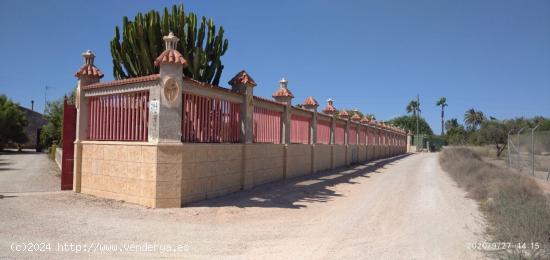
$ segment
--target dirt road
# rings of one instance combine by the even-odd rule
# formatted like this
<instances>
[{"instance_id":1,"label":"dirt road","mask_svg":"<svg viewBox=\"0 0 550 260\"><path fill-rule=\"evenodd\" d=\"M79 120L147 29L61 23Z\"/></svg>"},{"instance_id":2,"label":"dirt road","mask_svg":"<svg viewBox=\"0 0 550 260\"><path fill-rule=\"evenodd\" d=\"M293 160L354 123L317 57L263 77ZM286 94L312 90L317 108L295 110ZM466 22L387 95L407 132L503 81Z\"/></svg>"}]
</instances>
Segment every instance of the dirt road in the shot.
<instances>
[{"instance_id":1,"label":"dirt road","mask_svg":"<svg viewBox=\"0 0 550 260\"><path fill-rule=\"evenodd\" d=\"M47 192L60 190L60 179L57 175L59 174L59 169L55 163L49 159L47 153L39 153L26 149L21 152L15 152L14 150L6 151L0 153L0 194L18 192Z\"/></svg>"},{"instance_id":2,"label":"dirt road","mask_svg":"<svg viewBox=\"0 0 550 260\"><path fill-rule=\"evenodd\" d=\"M484 257L477 252L468 250L465 243L478 241L482 226L475 202L465 198L464 194L438 166L437 154L419 154L393 160L378 166L362 166L265 186L219 199L198 203L182 209L151 209L69 193L50 195L13 197L0 199L0 256L39 256L39 253L22 253L9 250L16 242L45 242L51 244L51 252L41 253L48 257L76 257L135 256L139 257L178 256L193 258L220 258L329 259L339 258L384 259L472 259ZM59 242L87 245L97 249L97 241L104 245L136 244L145 248L143 244L185 245L180 253L137 252L89 253L59 252Z\"/></svg>"}]
</instances>

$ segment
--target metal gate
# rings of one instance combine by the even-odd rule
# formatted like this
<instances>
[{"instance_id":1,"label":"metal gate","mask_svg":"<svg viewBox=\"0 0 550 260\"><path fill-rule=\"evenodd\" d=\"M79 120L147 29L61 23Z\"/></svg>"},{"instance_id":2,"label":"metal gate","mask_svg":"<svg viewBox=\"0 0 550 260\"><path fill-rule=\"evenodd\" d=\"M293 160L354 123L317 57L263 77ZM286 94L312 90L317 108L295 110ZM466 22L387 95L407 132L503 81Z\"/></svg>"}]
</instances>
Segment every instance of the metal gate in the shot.
<instances>
[{"instance_id":1,"label":"metal gate","mask_svg":"<svg viewBox=\"0 0 550 260\"><path fill-rule=\"evenodd\" d=\"M62 156L61 179L61 190L72 190L73 186L73 177L74 155L74 143L76 136L76 108L74 104L69 104L66 97L64 101L63 120L63 130L62 137L63 135L62 146Z\"/></svg>"}]
</instances>

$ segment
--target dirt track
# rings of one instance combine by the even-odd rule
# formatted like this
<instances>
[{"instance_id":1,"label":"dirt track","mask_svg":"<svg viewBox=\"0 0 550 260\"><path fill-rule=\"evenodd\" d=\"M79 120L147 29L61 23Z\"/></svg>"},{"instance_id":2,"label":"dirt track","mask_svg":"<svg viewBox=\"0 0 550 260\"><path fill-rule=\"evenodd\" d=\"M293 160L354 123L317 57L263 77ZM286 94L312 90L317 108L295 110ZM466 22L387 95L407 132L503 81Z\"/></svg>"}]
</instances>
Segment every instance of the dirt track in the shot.
<instances>
[{"instance_id":1,"label":"dirt track","mask_svg":"<svg viewBox=\"0 0 550 260\"><path fill-rule=\"evenodd\" d=\"M59 168L53 161L49 159L47 153L39 153L26 149L22 152L17 152L13 150L0 152L0 194L12 192L48 192L60 190Z\"/></svg>"},{"instance_id":2,"label":"dirt track","mask_svg":"<svg viewBox=\"0 0 550 260\"><path fill-rule=\"evenodd\" d=\"M13 242L47 242L52 244L52 251L43 255L49 257L104 257L109 255L146 257L161 256L181 256L195 258L223 257L228 258L325 259L341 258L414 259L468 259L484 257L477 252L468 250L465 243L479 241L482 226L475 202L465 198L463 193L439 167L436 154L419 154L391 161L381 167L365 166L307 177L282 183L268 185L220 199L212 200L179 209L164 209L156 210L69 193L61 193L50 195L24 195L0 199L0 256L39 256L9 251ZM121 253L83 253L57 252L57 242L117 244L184 244L188 250L177 254L129 252Z\"/></svg>"}]
</instances>

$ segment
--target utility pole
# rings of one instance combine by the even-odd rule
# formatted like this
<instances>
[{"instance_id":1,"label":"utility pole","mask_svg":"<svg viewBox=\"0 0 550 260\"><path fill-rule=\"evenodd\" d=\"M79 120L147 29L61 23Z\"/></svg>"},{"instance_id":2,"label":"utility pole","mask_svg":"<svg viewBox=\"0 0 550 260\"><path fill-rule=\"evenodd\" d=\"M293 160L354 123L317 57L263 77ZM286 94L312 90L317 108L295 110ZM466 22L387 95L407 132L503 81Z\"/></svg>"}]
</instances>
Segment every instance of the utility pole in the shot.
<instances>
[{"instance_id":1,"label":"utility pole","mask_svg":"<svg viewBox=\"0 0 550 260\"><path fill-rule=\"evenodd\" d=\"M531 152L532 158L531 158L532 163L531 168L532 174L534 177L535 169L535 158L534 141L534 133L536 129L540 126L540 124L539 122L531 131Z\"/></svg>"},{"instance_id":2,"label":"utility pole","mask_svg":"<svg viewBox=\"0 0 550 260\"><path fill-rule=\"evenodd\" d=\"M419 142L419 135L420 137L419 128L419 118L421 110L420 109L420 105L419 96L417 93L417 107L415 108L416 112L416 139L415 137L417 144L416 143L417 147L418 150Z\"/></svg>"},{"instance_id":3,"label":"utility pole","mask_svg":"<svg viewBox=\"0 0 550 260\"><path fill-rule=\"evenodd\" d=\"M56 87L48 86L46 84L44 94L44 113L46 112L47 106L47 93L48 89L51 89Z\"/></svg>"}]
</instances>

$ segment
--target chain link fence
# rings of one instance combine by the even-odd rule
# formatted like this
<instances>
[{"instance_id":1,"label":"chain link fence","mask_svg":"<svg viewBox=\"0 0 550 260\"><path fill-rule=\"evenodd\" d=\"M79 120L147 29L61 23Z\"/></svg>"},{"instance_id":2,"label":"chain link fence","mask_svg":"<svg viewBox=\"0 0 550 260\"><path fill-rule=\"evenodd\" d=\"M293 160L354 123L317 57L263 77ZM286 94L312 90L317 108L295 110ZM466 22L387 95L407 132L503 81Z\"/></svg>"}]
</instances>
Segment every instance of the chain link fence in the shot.
<instances>
[{"instance_id":1,"label":"chain link fence","mask_svg":"<svg viewBox=\"0 0 550 260\"><path fill-rule=\"evenodd\" d=\"M536 177L550 181L550 131L536 131L536 127L535 129L523 129L515 133L509 133L508 138L508 166L519 171L519 172L532 175Z\"/></svg>"}]
</instances>

